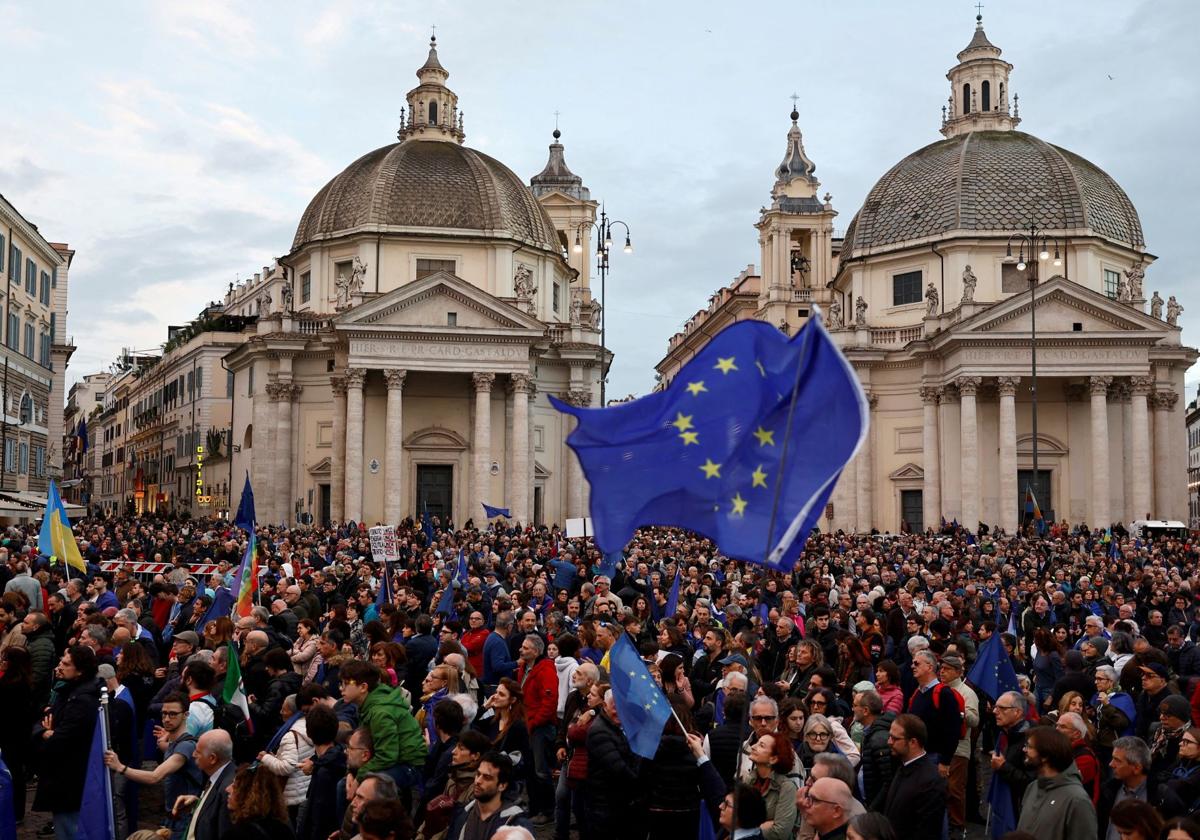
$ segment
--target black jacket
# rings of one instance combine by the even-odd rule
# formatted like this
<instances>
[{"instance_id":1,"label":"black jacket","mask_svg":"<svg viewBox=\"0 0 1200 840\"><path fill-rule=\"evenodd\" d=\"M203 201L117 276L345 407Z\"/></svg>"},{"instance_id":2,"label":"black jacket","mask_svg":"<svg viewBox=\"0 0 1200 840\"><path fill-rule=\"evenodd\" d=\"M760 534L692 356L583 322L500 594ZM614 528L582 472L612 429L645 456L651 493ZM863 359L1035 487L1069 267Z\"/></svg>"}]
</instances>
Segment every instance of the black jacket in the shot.
<instances>
[{"instance_id":1,"label":"black jacket","mask_svg":"<svg viewBox=\"0 0 1200 840\"><path fill-rule=\"evenodd\" d=\"M307 794L308 808L300 810L302 816L297 831L297 840L325 840L339 825L337 818L337 784L346 776L347 764L344 748L338 743L322 755L313 755L313 770Z\"/></svg>"},{"instance_id":2,"label":"black jacket","mask_svg":"<svg viewBox=\"0 0 1200 840\"><path fill-rule=\"evenodd\" d=\"M758 657L759 668L764 682L776 682L786 667L789 652L794 645L802 639L797 628L793 626L791 634L786 640L780 642L773 628L769 628L763 650Z\"/></svg>"},{"instance_id":3,"label":"black jacket","mask_svg":"<svg viewBox=\"0 0 1200 840\"><path fill-rule=\"evenodd\" d=\"M90 680L78 680L63 684L59 689L51 709L52 719L52 736L43 739L40 725L34 732L40 748L40 766L38 787L32 810L56 812L74 812L80 809L87 766L95 726L98 720L100 681L94 678Z\"/></svg>"},{"instance_id":4,"label":"black jacket","mask_svg":"<svg viewBox=\"0 0 1200 840\"><path fill-rule=\"evenodd\" d=\"M1165 820L1187 814L1187 808L1172 788L1166 785L1160 785L1152 775L1147 780L1147 801L1156 808ZM1096 807L1097 815L1098 840L1105 840L1109 824L1109 817L1117 796L1123 785L1120 779L1112 778L1101 785L1099 800Z\"/></svg>"},{"instance_id":5,"label":"black jacket","mask_svg":"<svg viewBox=\"0 0 1200 840\"><path fill-rule=\"evenodd\" d=\"M287 696L298 692L301 686L301 676L293 671L286 671L270 680L265 696L257 696L249 707L256 727L261 727L262 733L273 732L281 725L280 713Z\"/></svg>"},{"instance_id":6,"label":"black jacket","mask_svg":"<svg viewBox=\"0 0 1200 840\"><path fill-rule=\"evenodd\" d=\"M53 679L53 672L58 658L55 645L55 640L51 626L47 624L26 635L26 649L30 656L33 674L33 701L39 712L48 701L50 689Z\"/></svg>"},{"instance_id":7,"label":"black jacket","mask_svg":"<svg viewBox=\"0 0 1200 840\"><path fill-rule=\"evenodd\" d=\"M634 795L638 777L638 759L632 752L624 734L602 711L588 728L587 740L588 762L585 783L585 816L595 836L602 836L602 827L612 828L624 820Z\"/></svg>"},{"instance_id":8,"label":"black jacket","mask_svg":"<svg viewBox=\"0 0 1200 840\"><path fill-rule=\"evenodd\" d=\"M885 798L884 812L899 837L909 840L941 840L946 813L947 782L938 771L938 759L928 752L923 758L896 769Z\"/></svg>"},{"instance_id":9,"label":"black jacket","mask_svg":"<svg viewBox=\"0 0 1200 840\"><path fill-rule=\"evenodd\" d=\"M742 720L728 720L716 727L708 734L709 748L711 760L727 788L731 788L736 770L740 746L743 739L742 730L744 724Z\"/></svg>"},{"instance_id":10,"label":"black jacket","mask_svg":"<svg viewBox=\"0 0 1200 840\"><path fill-rule=\"evenodd\" d=\"M213 782L212 787L202 805L198 804L200 810L196 817L194 836L196 840L220 840L229 836L232 828L227 802L227 789L232 783L238 767L231 761L221 771ZM202 787L201 797L204 796ZM204 781L208 782L207 776Z\"/></svg>"},{"instance_id":11,"label":"black jacket","mask_svg":"<svg viewBox=\"0 0 1200 840\"><path fill-rule=\"evenodd\" d=\"M895 720L895 712L884 712L863 732L860 767L862 774L864 801L868 810L882 811L894 772L895 762L889 740L889 731L891 723Z\"/></svg>"},{"instance_id":12,"label":"black jacket","mask_svg":"<svg viewBox=\"0 0 1200 840\"><path fill-rule=\"evenodd\" d=\"M1190 640L1185 639L1184 644L1176 651L1168 645L1166 649L1172 670L1180 679L1195 676L1200 676L1200 647Z\"/></svg>"},{"instance_id":13,"label":"black jacket","mask_svg":"<svg viewBox=\"0 0 1200 840\"><path fill-rule=\"evenodd\" d=\"M940 683L926 691L916 690L910 699L908 711L922 719L928 730L928 751L938 757L939 763L947 766L951 764L960 739L963 715L959 708L953 689Z\"/></svg>"},{"instance_id":14,"label":"black jacket","mask_svg":"<svg viewBox=\"0 0 1200 840\"><path fill-rule=\"evenodd\" d=\"M1004 753L1005 762L997 771L1004 782L1008 785L1013 798L1014 813L1019 814L1022 799L1026 788L1034 779L1034 774L1026 765L1023 751L1029 726L1027 722L1023 721L1016 727L1006 731L1008 741Z\"/></svg>"},{"instance_id":15,"label":"black jacket","mask_svg":"<svg viewBox=\"0 0 1200 840\"><path fill-rule=\"evenodd\" d=\"M653 760L642 764L642 782L639 787L646 792L647 800L652 808L666 811L687 811L696 809L698 800L699 770L684 735L664 734Z\"/></svg>"}]
</instances>

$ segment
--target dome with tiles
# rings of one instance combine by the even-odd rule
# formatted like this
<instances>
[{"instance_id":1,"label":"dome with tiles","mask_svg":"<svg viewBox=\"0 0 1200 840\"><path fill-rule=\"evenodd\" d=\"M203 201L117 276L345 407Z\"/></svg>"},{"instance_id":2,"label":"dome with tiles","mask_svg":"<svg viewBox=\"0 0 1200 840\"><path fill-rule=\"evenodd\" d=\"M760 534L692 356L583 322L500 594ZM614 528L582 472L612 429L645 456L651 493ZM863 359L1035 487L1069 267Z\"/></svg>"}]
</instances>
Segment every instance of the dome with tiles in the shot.
<instances>
[{"instance_id":1,"label":"dome with tiles","mask_svg":"<svg viewBox=\"0 0 1200 840\"><path fill-rule=\"evenodd\" d=\"M1009 234L1030 224L1076 236L1098 236L1135 249L1144 249L1143 231L1137 212L1124 190L1103 170L1076 154L1017 130L967 131L922 148L895 164L873 187L846 232L843 255L860 258L882 249L891 250L905 243L927 243L957 232Z\"/></svg>"},{"instance_id":2,"label":"dome with tiles","mask_svg":"<svg viewBox=\"0 0 1200 840\"><path fill-rule=\"evenodd\" d=\"M324 186L310 202L301 219L293 241L293 252L310 243L362 233L422 234L454 232L466 236L503 239L557 253L563 248L550 218L529 189L506 165L489 156L463 145L464 123L457 96L445 83L449 75L438 59L436 39L431 37L427 62L415 72L420 83L407 94L407 107L401 112L400 142L379 148L359 158Z\"/></svg>"}]
</instances>

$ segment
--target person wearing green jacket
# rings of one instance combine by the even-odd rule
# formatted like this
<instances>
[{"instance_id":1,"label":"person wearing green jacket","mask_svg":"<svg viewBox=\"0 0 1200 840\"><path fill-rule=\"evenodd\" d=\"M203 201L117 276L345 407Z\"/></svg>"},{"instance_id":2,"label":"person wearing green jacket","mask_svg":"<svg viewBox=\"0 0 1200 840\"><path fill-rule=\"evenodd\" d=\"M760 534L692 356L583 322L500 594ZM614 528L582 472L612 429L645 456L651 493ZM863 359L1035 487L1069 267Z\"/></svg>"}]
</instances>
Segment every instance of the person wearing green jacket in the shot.
<instances>
[{"instance_id":1,"label":"person wearing green jacket","mask_svg":"<svg viewBox=\"0 0 1200 840\"><path fill-rule=\"evenodd\" d=\"M1071 742L1065 735L1050 727L1036 727L1029 730L1024 749L1025 762L1036 773L1036 780L1026 788L1022 801L1017 830L1027 832L1045 840L1093 840L1097 835L1097 814L1089 795L1082 785L1081 777L1075 766Z\"/></svg>"},{"instance_id":2,"label":"person wearing green jacket","mask_svg":"<svg viewBox=\"0 0 1200 840\"><path fill-rule=\"evenodd\" d=\"M373 743L372 757L358 769L356 776L360 781L372 773L383 773L393 778L408 800L414 787L419 787L422 767L428 752L421 729L403 692L381 682L381 671L371 663L352 659L343 664L339 675L343 700L358 707L358 722L370 732Z\"/></svg>"}]
</instances>

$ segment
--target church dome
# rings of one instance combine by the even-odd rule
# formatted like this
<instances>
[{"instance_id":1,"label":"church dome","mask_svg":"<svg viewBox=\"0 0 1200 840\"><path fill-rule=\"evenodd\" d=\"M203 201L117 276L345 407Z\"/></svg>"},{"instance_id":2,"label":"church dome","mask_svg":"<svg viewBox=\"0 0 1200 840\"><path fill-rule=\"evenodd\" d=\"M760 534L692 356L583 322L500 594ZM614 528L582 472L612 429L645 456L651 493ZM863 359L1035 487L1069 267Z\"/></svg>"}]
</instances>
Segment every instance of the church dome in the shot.
<instances>
[{"instance_id":1,"label":"church dome","mask_svg":"<svg viewBox=\"0 0 1200 840\"><path fill-rule=\"evenodd\" d=\"M309 243L362 231L385 231L389 228L435 228L513 240L558 253L563 249L551 220L531 192L511 170L492 157L453 142L410 138L365 154L325 185L310 202L296 231L292 251Z\"/></svg>"},{"instance_id":2,"label":"church dome","mask_svg":"<svg viewBox=\"0 0 1200 840\"><path fill-rule=\"evenodd\" d=\"M903 243L934 240L954 231L1011 233L1027 227L1032 222L1048 230L1098 236L1141 251L1145 245L1138 213L1122 188L1103 170L1077 155L1025 133L1011 130L966 131L913 152L890 169L873 187L845 233L842 259L866 256L874 250Z\"/></svg>"}]
</instances>

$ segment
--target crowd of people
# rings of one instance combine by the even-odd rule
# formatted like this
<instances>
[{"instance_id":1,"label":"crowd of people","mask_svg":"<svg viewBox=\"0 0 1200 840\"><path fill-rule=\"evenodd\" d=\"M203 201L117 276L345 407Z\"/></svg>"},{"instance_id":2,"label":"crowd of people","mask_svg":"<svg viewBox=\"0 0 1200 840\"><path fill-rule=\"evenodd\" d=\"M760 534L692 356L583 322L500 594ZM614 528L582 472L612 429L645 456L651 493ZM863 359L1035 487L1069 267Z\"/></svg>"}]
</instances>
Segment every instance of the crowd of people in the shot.
<instances>
[{"instance_id":1,"label":"crowd of people","mask_svg":"<svg viewBox=\"0 0 1200 840\"><path fill-rule=\"evenodd\" d=\"M248 615L212 614L221 589L231 588L248 536L227 522L107 518L74 526L88 571L68 571L37 554L35 532L11 527L0 542L0 745L18 823L38 817L37 834L76 838L90 749L103 694L111 743L106 754L118 838L298 840L486 840L493 837L669 838L703 836L776 840L960 840L973 822L1011 840L1200 840L1200 667L1197 552L1188 541L1057 526L1044 535L970 534L953 524L921 535L812 534L796 569L786 574L723 558L706 539L671 529L641 529L614 568L588 540L568 539L557 529L409 521L396 526L399 563L376 563L365 527L258 529L262 575ZM634 644L672 709L653 759L632 752L609 678L609 651L623 634ZM966 678L981 650L998 633L1020 685L993 698ZM151 577L132 573L144 561L169 564Z\"/></svg>"}]
</instances>

